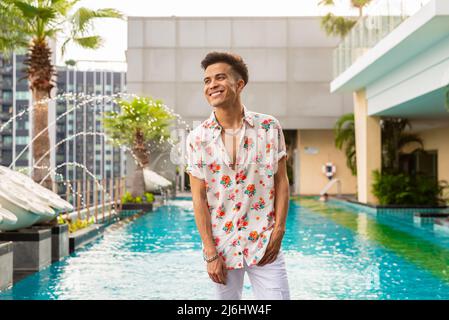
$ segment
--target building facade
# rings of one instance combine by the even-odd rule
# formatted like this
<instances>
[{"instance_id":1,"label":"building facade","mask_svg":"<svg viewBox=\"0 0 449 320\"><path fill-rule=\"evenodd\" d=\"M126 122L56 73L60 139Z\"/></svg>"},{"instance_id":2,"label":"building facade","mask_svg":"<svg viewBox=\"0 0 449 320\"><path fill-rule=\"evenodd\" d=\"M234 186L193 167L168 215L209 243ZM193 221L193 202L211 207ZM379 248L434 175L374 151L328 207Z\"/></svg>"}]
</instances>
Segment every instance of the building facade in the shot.
<instances>
[{"instance_id":1,"label":"building facade","mask_svg":"<svg viewBox=\"0 0 449 320\"><path fill-rule=\"evenodd\" d=\"M410 153L417 146L407 145L401 152L411 173L422 172L438 180L449 180L449 93L449 2L445 0L428 0L400 2L389 0L382 0L370 9L367 16L359 21L352 32L338 47L335 52L336 70L335 76L331 84L331 93L353 93L356 131L358 186L358 198L361 203L378 203L371 189L373 182L372 170L381 170L381 120L386 117L408 119L412 125L411 133L418 134L423 141L426 157Z\"/></svg>"},{"instance_id":2,"label":"building facade","mask_svg":"<svg viewBox=\"0 0 449 320\"><path fill-rule=\"evenodd\" d=\"M14 168L26 168L30 166L30 150L24 151L20 158L16 159L30 142L30 127L29 114L25 113L20 117L16 116L30 107L30 93L28 87L28 83L24 69L25 65L23 64L25 56L13 54L8 60L0 55L0 100L1 108L0 119L2 124L0 124L1 131L0 148L0 165L8 166L15 160ZM10 122L9 125L2 125L15 116L16 120Z\"/></svg>"},{"instance_id":3,"label":"building facade","mask_svg":"<svg viewBox=\"0 0 449 320\"><path fill-rule=\"evenodd\" d=\"M103 70L80 71L75 69L64 67L58 67L58 94L70 92L80 95L99 96L103 97L91 103L84 103L85 99L78 101L72 99L65 101L59 98L56 103L56 118L57 116L56 137L57 143L68 138L67 142L58 147L56 153L56 166L61 168L57 170L70 180L86 179L87 171L75 166L60 166L66 162L75 162L83 165L98 179L125 176L125 159L124 150L105 142L104 131L101 121L103 113L108 111L117 110L117 106L111 101L111 96L125 92L126 76L125 72L114 72ZM60 116L70 110L67 116ZM100 133L86 135L82 133L93 133ZM75 107L78 103L81 107ZM70 137L79 134L74 138Z\"/></svg>"},{"instance_id":4,"label":"building facade","mask_svg":"<svg viewBox=\"0 0 449 320\"><path fill-rule=\"evenodd\" d=\"M123 150L106 142L101 121L102 113L118 108L111 100L112 95L126 91L126 73L106 70L90 70L82 71L67 67L57 67L57 87L54 93L62 96L65 92L80 95L92 95L103 96L92 103L83 103L86 99L80 100L59 98L49 103L49 130L52 152L52 166L58 174L57 180L86 180L89 172L98 179L124 176L126 159ZM1 118L0 127L4 125L1 135L0 146L0 164L8 167L31 141L32 130L30 120L30 113L27 112L11 121L10 119L31 106L31 97L23 65L24 55L13 55L11 59L0 58L0 84ZM14 169L29 169L33 164L30 145L27 150L13 164ZM82 167L71 165L78 162ZM85 134L95 132L100 134Z\"/></svg>"},{"instance_id":5,"label":"building facade","mask_svg":"<svg viewBox=\"0 0 449 320\"><path fill-rule=\"evenodd\" d=\"M338 118L344 114L352 111L352 94L330 94L329 85L333 75L333 50L340 40L328 37L320 27L320 17L170 17L164 18L128 17L128 47L127 51L128 75L128 92L160 98L190 125L209 116L211 109L202 93L203 83L203 72L200 63L207 53L214 50L234 52L242 56L249 68L249 82L242 94L242 101L250 110L273 115L279 119L285 131L289 146L289 168L294 194L317 194L329 183L321 168L328 162L332 162L336 167L336 177L342 181L342 193L355 194L355 179L346 166L346 160L343 152L335 148L333 128ZM337 189L333 188L328 193L336 193Z\"/></svg>"}]
</instances>

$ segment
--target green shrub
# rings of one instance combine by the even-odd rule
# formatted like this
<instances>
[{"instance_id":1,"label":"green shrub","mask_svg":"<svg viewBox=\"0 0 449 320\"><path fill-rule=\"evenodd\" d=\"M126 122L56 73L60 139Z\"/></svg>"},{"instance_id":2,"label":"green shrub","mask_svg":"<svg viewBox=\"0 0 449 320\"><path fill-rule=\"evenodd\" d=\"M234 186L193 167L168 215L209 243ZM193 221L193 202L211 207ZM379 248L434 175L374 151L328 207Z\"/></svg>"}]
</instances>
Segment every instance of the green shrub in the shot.
<instances>
[{"instance_id":1,"label":"green shrub","mask_svg":"<svg viewBox=\"0 0 449 320\"><path fill-rule=\"evenodd\" d=\"M153 194L149 192L146 192L144 195L135 197L136 198L132 197L132 196L130 192L126 192L124 196L122 198L122 204L129 203L143 203L143 199L145 199L146 203L153 203L155 199Z\"/></svg>"},{"instance_id":2,"label":"green shrub","mask_svg":"<svg viewBox=\"0 0 449 320\"><path fill-rule=\"evenodd\" d=\"M121 200L122 204L128 203L132 203L134 202L134 198L132 197L131 193L127 191L124 195Z\"/></svg>"},{"instance_id":3,"label":"green shrub","mask_svg":"<svg viewBox=\"0 0 449 320\"><path fill-rule=\"evenodd\" d=\"M381 173L377 170L373 171L374 182L372 186L373 194L378 198L380 205L437 205L446 200L443 196L443 192L448 186L447 181L440 181L437 183L431 178L421 175L412 176L401 173L397 174L385 173Z\"/></svg>"},{"instance_id":4,"label":"green shrub","mask_svg":"<svg viewBox=\"0 0 449 320\"><path fill-rule=\"evenodd\" d=\"M146 192L145 194L146 202L149 203L153 203L154 201L154 195L152 193Z\"/></svg>"}]
</instances>

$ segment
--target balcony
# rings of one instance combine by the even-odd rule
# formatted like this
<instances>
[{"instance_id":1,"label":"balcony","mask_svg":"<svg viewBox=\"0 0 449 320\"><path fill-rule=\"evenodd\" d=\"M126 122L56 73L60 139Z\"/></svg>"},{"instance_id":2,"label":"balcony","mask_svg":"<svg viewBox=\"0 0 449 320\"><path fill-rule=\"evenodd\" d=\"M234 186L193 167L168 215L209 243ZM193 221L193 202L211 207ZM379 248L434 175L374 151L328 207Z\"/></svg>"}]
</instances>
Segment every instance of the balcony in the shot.
<instances>
[{"instance_id":1,"label":"balcony","mask_svg":"<svg viewBox=\"0 0 449 320\"><path fill-rule=\"evenodd\" d=\"M344 72L369 50L375 46L409 17L417 12L432 0L418 0L414 1L408 0L376 0L365 10L365 14L355 25L350 32L341 42L333 52L333 64L334 68L333 73L335 79Z\"/></svg>"}]
</instances>

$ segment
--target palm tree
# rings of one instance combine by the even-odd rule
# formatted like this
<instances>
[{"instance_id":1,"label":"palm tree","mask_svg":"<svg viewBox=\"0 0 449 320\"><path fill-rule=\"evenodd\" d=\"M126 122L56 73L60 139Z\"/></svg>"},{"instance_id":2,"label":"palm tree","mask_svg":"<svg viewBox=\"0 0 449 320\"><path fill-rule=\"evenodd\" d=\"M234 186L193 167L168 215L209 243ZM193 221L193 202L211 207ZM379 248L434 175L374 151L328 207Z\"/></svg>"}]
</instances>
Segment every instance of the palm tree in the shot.
<instances>
[{"instance_id":1,"label":"palm tree","mask_svg":"<svg viewBox=\"0 0 449 320\"><path fill-rule=\"evenodd\" d=\"M407 127L411 129L411 124L407 119L399 118L385 118L381 120L381 130L382 152L382 171L388 173L399 173L400 168L399 155L402 148L411 143L416 143L420 146L414 150L423 150L424 147L422 139L418 135L404 132Z\"/></svg>"},{"instance_id":2,"label":"palm tree","mask_svg":"<svg viewBox=\"0 0 449 320\"><path fill-rule=\"evenodd\" d=\"M121 112L114 111L106 112L103 121L105 131L115 145L128 147L131 151L136 161L136 165L131 192L132 197L142 196L145 190L144 186L143 169L147 168L150 162L149 143L156 144L169 138L169 126L174 117L171 112L164 107L161 100L154 100L150 98L143 98L137 97L132 101L116 100L121 109ZM155 145L150 149L155 151Z\"/></svg>"},{"instance_id":3,"label":"palm tree","mask_svg":"<svg viewBox=\"0 0 449 320\"><path fill-rule=\"evenodd\" d=\"M382 172L391 173L398 173L400 169L399 155L402 148L411 143L416 143L420 146L414 150L424 151L423 141L418 135L404 132L407 127L411 128L411 124L407 119L399 118L385 118L380 121L381 127L382 161ZM344 148L347 161L347 166L351 171L353 175L357 175L356 166L356 153L355 132L354 113L342 115L337 121L334 128L335 132L335 146L341 150Z\"/></svg>"},{"instance_id":4,"label":"palm tree","mask_svg":"<svg viewBox=\"0 0 449 320\"><path fill-rule=\"evenodd\" d=\"M33 112L33 158L35 162L46 154L42 161L41 169L33 170L33 179L39 183L45 176L50 164L50 143L48 131L48 104L45 100L51 97L50 93L55 84L56 71L50 57L52 53L49 46L49 40L55 40L57 35L63 33L68 27L69 33L65 37L61 50L63 55L68 43L72 42L84 48L97 49L102 45L102 38L97 35L92 35L94 20L100 18L123 18L122 14L114 9L106 9L92 10L82 7L69 14L79 0L1 0L0 5L0 17L2 21L0 39L0 51L7 53L24 48L28 50L25 61L27 75L34 105ZM43 182L47 188L51 188L51 179L50 177Z\"/></svg>"},{"instance_id":5,"label":"palm tree","mask_svg":"<svg viewBox=\"0 0 449 320\"><path fill-rule=\"evenodd\" d=\"M354 114L350 113L342 116L338 119L334 127L335 135L335 146L340 150L344 149L346 160L347 167L350 169L353 176L356 176L357 172L356 159L356 152L355 131L355 127Z\"/></svg>"},{"instance_id":6,"label":"palm tree","mask_svg":"<svg viewBox=\"0 0 449 320\"><path fill-rule=\"evenodd\" d=\"M346 36L356 23L363 15L363 8L369 4L372 0L351 0L351 5L359 10L359 16L356 18L348 18L337 16L331 13L329 13L322 18L321 23L322 28L324 29L327 35L332 36L338 36L343 39ZM335 6L334 0L321 0L317 5L330 6Z\"/></svg>"}]
</instances>

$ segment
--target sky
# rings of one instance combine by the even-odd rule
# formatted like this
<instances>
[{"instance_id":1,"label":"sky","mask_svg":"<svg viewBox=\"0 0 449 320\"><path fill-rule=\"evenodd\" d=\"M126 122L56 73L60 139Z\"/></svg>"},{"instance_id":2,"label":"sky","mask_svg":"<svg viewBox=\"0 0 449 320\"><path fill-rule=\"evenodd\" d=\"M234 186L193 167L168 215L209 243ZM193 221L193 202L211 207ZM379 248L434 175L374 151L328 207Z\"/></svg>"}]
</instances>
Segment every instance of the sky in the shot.
<instances>
[{"instance_id":1,"label":"sky","mask_svg":"<svg viewBox=\"0 0 449 320\"><path fill-rule=\"evenodd\" d=\"M336 5L332 8L317 5L320 0L231 0L220 1L199 0L81 0L77 5L93 9L104 8L114 8L129 16L239 16L316 16L325 15L330 11L339 15L356 15L358 11L350 9L349 0L335 0ZM127 20L108 19L95 24L96 33L103 37L104 41L103 47L97 50L85 50L73 45L69 46L65 55L61 57L59 48L62 41L58 38L57 53L57 65L63 65L65 60L72 59L78 61L78 67L93 65L82 61L97 61L97 66L119 70L126 70L125 59L125 52L127 44Z\"/></svg>"}]
</instances>

